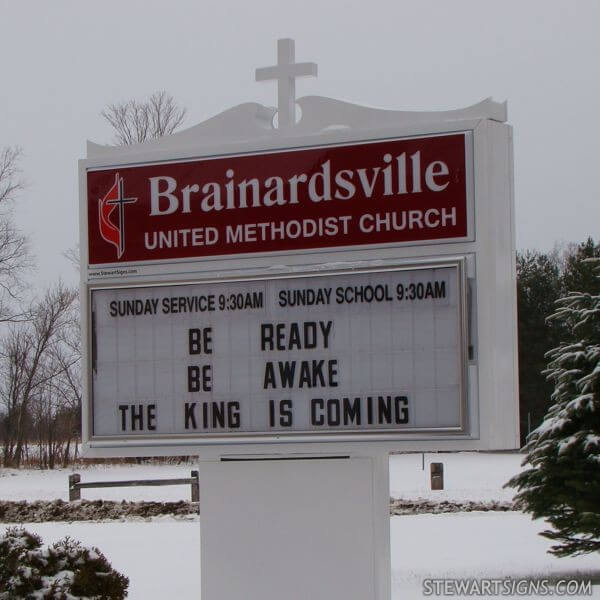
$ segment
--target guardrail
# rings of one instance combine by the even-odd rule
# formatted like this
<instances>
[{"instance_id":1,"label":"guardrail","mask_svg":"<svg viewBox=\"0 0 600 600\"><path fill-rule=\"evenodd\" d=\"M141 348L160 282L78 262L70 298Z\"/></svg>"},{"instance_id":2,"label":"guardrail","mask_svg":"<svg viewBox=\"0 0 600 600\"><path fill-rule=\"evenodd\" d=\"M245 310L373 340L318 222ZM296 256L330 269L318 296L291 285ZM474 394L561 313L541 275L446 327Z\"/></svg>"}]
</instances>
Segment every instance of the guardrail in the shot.
<instances>
[{"instance_id":1,"label":"guardrail","mask_svg":"<svg viewBox=\"0 0 600 600\"><path fill-rule=\"evenodd\" d=\"M68 481L69 485L69 501L81 500L81 490L87 488L129 487L150 486L181 485L191 485L191 502L199 502L199 479L197 470L191 470L191 478L162 479L140 480L107 481L89 482L81 482L81 478L80 474L76 473L69 475Z\"/></svg>"}]
</instances>

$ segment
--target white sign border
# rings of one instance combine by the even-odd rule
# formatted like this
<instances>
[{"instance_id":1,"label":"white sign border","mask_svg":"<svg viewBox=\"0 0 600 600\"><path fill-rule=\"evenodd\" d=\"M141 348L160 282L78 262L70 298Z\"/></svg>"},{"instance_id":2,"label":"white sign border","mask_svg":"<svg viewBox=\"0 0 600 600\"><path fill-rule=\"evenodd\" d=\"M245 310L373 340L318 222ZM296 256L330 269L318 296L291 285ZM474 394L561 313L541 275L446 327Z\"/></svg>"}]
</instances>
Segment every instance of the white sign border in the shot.
<instances>
[{"instance_id":1,"label":"white sign border","mask_svg":"<svg viewBox=\"0 0 600 600\"><path fill-rule=\"evenodd\" d=\"M439 437L419 435L393 443L365 442L349 444L328 438L308 443L275 444L271 452L301 454L318 450L346 454L350 448L376 448L388 451L471 451L519 448L517 361L514 180L512 128L507 122L507 105L488 99L467 108L438 112L412 112L374 109L324 97L312 96L298 99L304 117L294 128L285 132L273 130L271 122L275 110L255 103L242 104L179 133L133 146L117 147L103 146L88 142L88 158L79 160L79 178L82 326L83 335L87 332L87 290L92 286L146 285L213 278L283 273L303 273L310 269L322 270L334 263L350 267L436 260L446 257L466 258L470 308L473 319L474 359L468 361L468 429L464 434ZM318 249L264 256L239 257L183 263L180 269L153 272L141 270L134 274L106 273L102 279L90 280L87 265L87 210L86 169L159 162L225 154L298 148L331 143L350 143L381 139L431 135L472 131L473 153L473 214L475 225L473 242L433 245L376 248ZM206 458L225 452L232 455L263 455L269 447L250 443L206 446L184 445L180 442L150 444L134 440L120 445L110 442L90 441L86 418L82 422L82 452L89 457L200 455ZM83 410L86 415L90 409L84 379ZM82 350L85 359L88 349L85 338Z\"/></svg>"}]
</instances>

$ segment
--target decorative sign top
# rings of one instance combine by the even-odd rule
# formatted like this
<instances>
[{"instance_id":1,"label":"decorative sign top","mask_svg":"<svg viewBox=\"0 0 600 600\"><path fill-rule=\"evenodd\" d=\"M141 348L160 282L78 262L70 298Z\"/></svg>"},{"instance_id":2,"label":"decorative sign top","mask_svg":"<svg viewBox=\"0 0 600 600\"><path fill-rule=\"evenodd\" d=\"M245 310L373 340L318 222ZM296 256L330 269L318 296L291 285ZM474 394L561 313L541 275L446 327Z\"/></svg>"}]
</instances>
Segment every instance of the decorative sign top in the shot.
<instances>
[{"instance_id":1,"label":"decorative sign top","mask_svg":"<svg viewBox=\"0 0 600 600\"><path fill-rule=\"evenodd\" d=\"M278 40L278 65L256 69L256 81L277 80L278 84L278 125L281 130L291 128L295 123L295 78L303 76L317 76L317 64L312 62L295 63L295 44L294 40L288 38Z\"/></svg>"}]
</instances>

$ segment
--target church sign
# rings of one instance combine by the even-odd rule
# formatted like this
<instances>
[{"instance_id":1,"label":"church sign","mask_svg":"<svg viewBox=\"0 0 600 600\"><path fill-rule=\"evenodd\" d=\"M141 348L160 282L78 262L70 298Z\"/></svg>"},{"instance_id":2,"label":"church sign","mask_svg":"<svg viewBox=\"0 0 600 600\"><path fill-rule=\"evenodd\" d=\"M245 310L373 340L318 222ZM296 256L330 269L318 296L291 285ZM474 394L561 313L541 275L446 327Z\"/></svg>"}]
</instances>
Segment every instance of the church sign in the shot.
<instances>
[{"instance_id":1,"label":"church sign","mask_svg":"<svg viewBox=\"0 0 600 600\"><path fill-rule=\"evenodd\" d=\"M314 95L295 99L295 78L316 73L315 63L295 63L293 39L279 40L277 65L256 70L256 80L278 80L278 109L245 103L181 132L127 147L105 147L88 143L88 157L80 162L82 362L83 366L82 453L87 457L198 456L202 516L200 596L205 600L308 598L315 600L391 599L389 452L515 449L518 445L516 298L514 209L512 185L512 128L506 124L506 105L487 100L465 109L425 113L375 109ZM230 577L229 564L236 564L236 577Z\"/></svg>"},{"instance_id":2,"label":"church sign","mask_svg":"<svg viewBox=\"0 0 600 600\"><path fill-rule=\"evenodd\" d=\"M85 379L83 434L85 451L92 455L195 454L240 445L259 454L271 444L283 449L294 444L340 444L369 441L387 449L424 450L512 449L518 445L514 220L512 190L512 130L506 123L506 106L489 100L465 109L436 113L412 113L372 109L318 96L295 99L294 77L317 73L313 63L294 63L291 40L280 40L278 66L257 70L257 79L278 79L278 110L248 102L185 131L129 147L88 146L88 158L80 162L82 300ZM303 112L298 123L294 117L297 103Z\"/></svg>"},{"instance_id":3,"label":"church sign","mask_svg":"<svg viewBox=\"0 0 600 600\"><path fill-rule=\"evenodd\" d=\"M283 151L94 170L87 172L89 265L122 262L165 261L223 255L379 244L399 244L466 240L473 235L468 213L472 166L471 138L467 131L451 134Z\"/></svg>"}]
</instances>

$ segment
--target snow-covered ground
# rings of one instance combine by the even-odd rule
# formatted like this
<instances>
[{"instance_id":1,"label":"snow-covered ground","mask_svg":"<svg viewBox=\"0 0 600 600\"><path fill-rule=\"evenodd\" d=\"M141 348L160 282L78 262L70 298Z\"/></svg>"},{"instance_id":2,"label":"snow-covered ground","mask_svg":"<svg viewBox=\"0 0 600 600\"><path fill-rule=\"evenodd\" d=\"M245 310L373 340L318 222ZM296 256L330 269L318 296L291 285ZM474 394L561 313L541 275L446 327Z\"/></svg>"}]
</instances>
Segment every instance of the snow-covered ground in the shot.
<instances>
[{"instance_id":1,"label":"snow-covered ground","mask_svg":"<svg viewBox=\"0 0 600 600\"><path fill-rule=\"evenodd\" d=\"M68 476L75 472L80 473L82 482L145 479L189 478L194 465L143 464L141 465L112 465L69 468L49 471L31 470L0 469L0 500L68 500ZM140 500L167 501L190 500L190 485L177 485L175 486L112 488L95 488L82 490L82 499L127 500L136 501Z\"/></svg>"},{"instance_id":2,"label":"snow-covered ground","mask_svg":"<svg viewBox=\"0 0 600 600\"><path fill-rule=\"evenodd\" d=\"M435 500L465 500L480 501L499 500L510 501L515 493L514 489L503 489L503 484L520 471L523 456L517 453L465 453L435 453L392 455L390 459L390 495L395 498L423 498ZM441 462L444 466L444 490L430 491L430 462Z\"/></svg>"},{"instance_id":3,"label":"snow-covered ground","mask_svg":"<svg viewBox=\"0 0 600 600\"><path fill-rule=\"evenodd\" d=\"M532 521L529 516L519 513L490 513L475 512L452 514L391 517L392 565L393 600L422 598L422 581L426 578L483 578L562 577L569 579L579 572L593 573L597 579L600 575L600 555L558 559L547 553L551 542L536 534L545 529L544 523ZM600 598L600 586L595 585L592 598Z\"/></svg>"},{"instance_id":4,"label":"snow-covered ground","mask_svg":"<svg viewBox=\"0 0 600 600\"><path fill-rule=\"evenodd\" d=\"M422 580L426 578L502 577L570 577L581 571L600 580L600 555L558 559L546 553L551 543L536 534L545 526L520 513L474 513L398 516L391 518L393 600L423 598ZM199 563L200 524L197 516L184 520L166 517L150 521L55 523L31 523L27 528L40 534L46 544L68 535L101 549L115 567L131 578L130 598L134 600L193 599L199 597L200 584ZM426 454L424 471L420 454L392 456L390 460L390 489L393 497L459 500L510 500L514 491L502 489L502 484L520 469L521 456L513 454L460 454ZM67 499L67 478L72 469L50 472L0 470L0 500ZM193 465L159 465L150 464L79 468L83 481L120 479L188 477ZM189 498L189 485L152 488L116 488L83 490L82 498L172 501ZM429 462L444 462L446 490L438 492L429 491ZM595 585L592 598L600 598L600 587Z\"/></svg>"},{"instance_id":5,"label":"snow-covered ground","mask_svg":"<svg viewBox=\"0 0 600 600\"><path fill-rule=\"evenodd\" d=\"M425 453L423 470L423 454L391 455L390 460L390 490L392 498L421 498L444 500L510 500L515 491L502 489L502 485L520 469L521 456L514 453ZM143 464L78 467L74 469L57 469L52 471L0 469L0 500L68 500L68 475L75 471L81 474L81 482L139 479L152 479L189 477L194 465ZM177 501L190 499L190 486L177 486L86 489L81 491L83 499ZM444 466L445 489L441 491L430 491L430 462L442 462Z\"/></svg>"},{"instance_id":6,"label":"snow-covered ground","mask_svg":"<svg viewBox=\"0 0 600 600\"><path fill-rule=\"evenodd\" d=\"M568 579L578 572L593 572L597 577L600 573L600 560L597 556L557 559L545 553L550 544L536 534L542 527L520 513L463 513L455 514L391 517L392 563L392 600L410 600L422 598L422 581L426 578L442 578L483 577L490 578L563 576ZM115 568L131 579L129 596L132 600L199 599L200 590L200 529L198 520L180 521L167 518L150 522L68 523L31 524L26 528L41 535L47 544L68 534L88 545L96 545L105 553ZM592 598L600 598L600 587L595 585Z\"/></svg>"}]
</instances>

